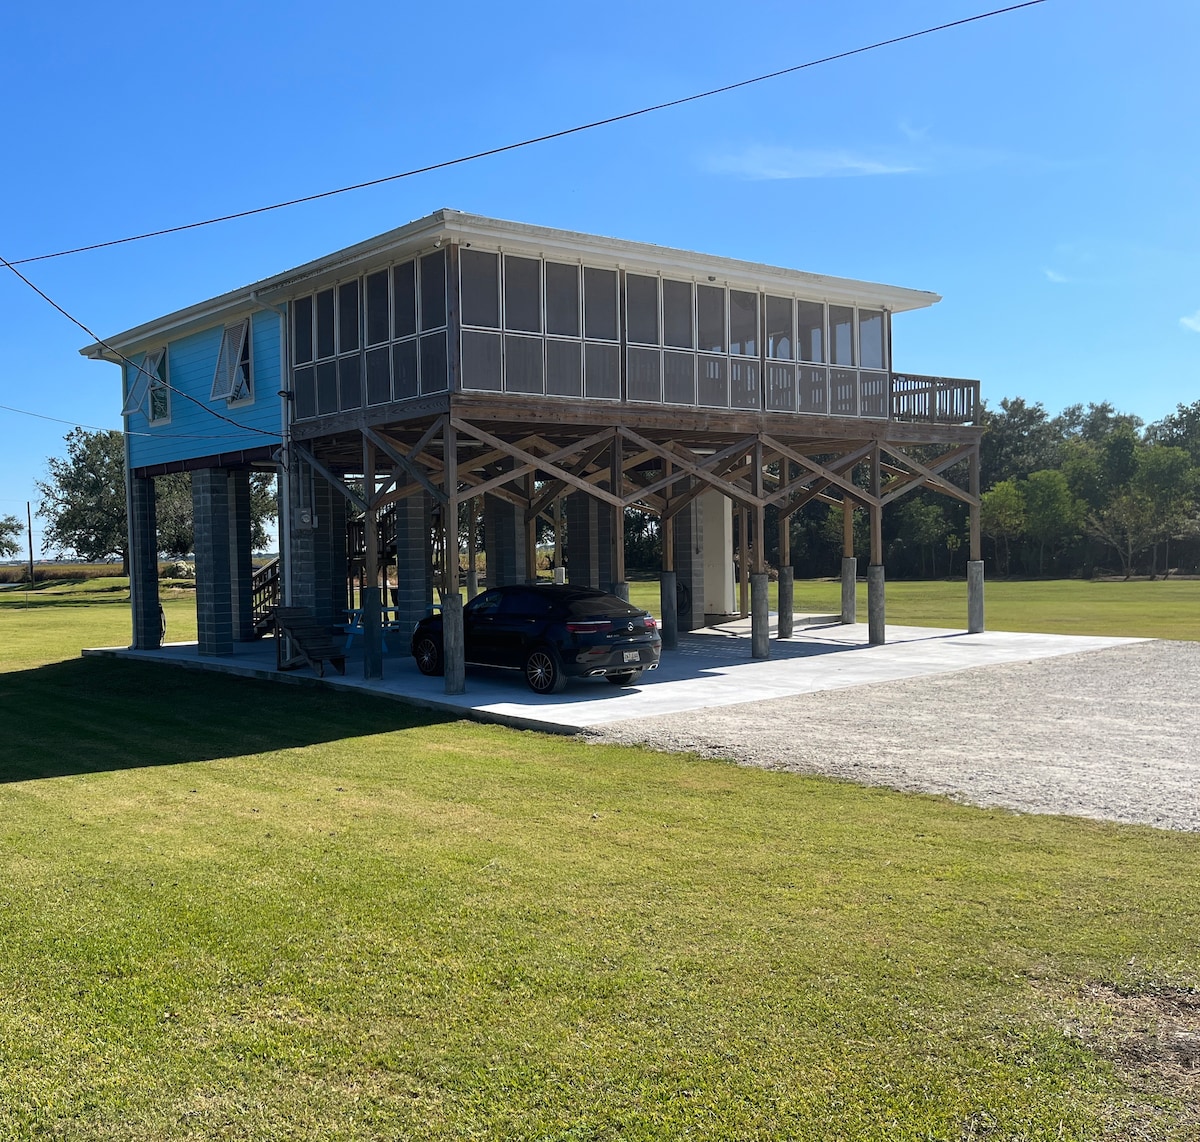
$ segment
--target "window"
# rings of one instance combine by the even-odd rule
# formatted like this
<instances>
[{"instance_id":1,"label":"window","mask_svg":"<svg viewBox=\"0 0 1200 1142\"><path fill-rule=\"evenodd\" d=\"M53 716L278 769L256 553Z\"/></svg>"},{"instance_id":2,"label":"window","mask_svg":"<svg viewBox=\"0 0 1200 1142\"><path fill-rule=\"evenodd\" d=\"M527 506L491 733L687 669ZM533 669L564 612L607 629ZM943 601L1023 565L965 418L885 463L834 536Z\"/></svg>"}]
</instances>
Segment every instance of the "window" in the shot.
<instances>
[{"instance_id":1,"label":"window","mask_svg":"<svg viewBox=\"0 0 1200 1142\"><path fill-rule=\"evenodd\" d=\"M357 351L360 346L360 311L359 280L355 280L341 284L338 288L338 351L342 354Z\"/></svg>"},{"instance_id":2,"label":"window","mask_svg":"<svg viewBox=\"0 0 1200 1142\"><path fill-rule=\"evenodd\" d=\"M615 341L619 338L617 304L617 271L584 268L584 337L590 340Z\"/></svg>"},{"instance_id":3,"label":"window","mask_svg":"<svg viewBox=\"0 0 1200 1142\"><path fill-rule=\"evenodd\" d=\"M580 337L580 266L546 262L545 267L546 289L546 331L549 335L576 338Z\"/></svg>"},{"instance_id":4,"label":"window","mask_svg":"<svg viewBox=\"0 0 1200 1142\"><path fill-rule=\"evenodd\" d=\"M330 289L316 294L316 325L317 359L326 359L335 355L334 291Z\"/></svg>"},{"instance_id":5,"label":"window","mask_svg":"<svg viewBox=\"0 0 1200 1142\"><path fill-rule=\"evenodd\" d=\"M296 299L291 305L293 332L293 353L294 363L298 365L310 363L313 359L313 298L309 296Z\"/></svg>"},{"instance_id":6,"label":"window","mask_svg":"<svg viewBox=\"0 0 1200 1142\"><path fill-rule=\"evenodd\" d=\"M499 255L491 253L465 249L461 252L460 268L462 319L464 325L496 329L500 326L499 307Z\"/></svg>"},{"instance_id":7,"label":"window","mask_svg":"<svg viewBox=\"0 0 1200 1142\"><path fill-rule=\"evenodd\" d=\"M377 345L389 340L389 274L386 269L366 277L366 345Z\"/></svg>"},{"instance_id":8,"label":"window","mask_svg":"<svg viewBox=\"0 0 1200 1142\"><path fill-rule=\"evenodd\" d=\"M420 280L421 326L422 331L437 329L446 325L446 259L444 249L420 258Z\"/></svg>"},{"instance_id":9,"label":"window","mask_svg":"<svg viewBox=\"0 0 1200 1142\"><path fill-rule=\"evenodd\" d=\"M726 352L725 292L722 287L700 285L697 293L699 343L698 347L702 352L713 353L722 353Z\"/></svg>"},{"instance_id":10,"label":"window","mask_svg":"<svg viewBox=\"0 0 1200 1142\"><path fill-rule=\"evenodd\" d=\"M224 326L210 397L214 401L223 399L229 403L250 399L252 395L250 323L248 319Z\"/></svg>"},{"instance_id":11,"label":"window","mask_svg":"<svg viewBox=\"0 0 1200 1142\"><path fill-rule=\"evenodd\" d=\"M121 414L126 416L145 411L152 423L169 419L169 390L165 377L165 349L146 354L128 381L128 394Z\"/></svg>"},{"instance_id":12,"label":"window","mask_svg":"<svg viewBox=\"0 0 1200 1142\"><path fill-rule=\"evenodd\" d=\"M765 303L767 357L777 360L793 360L792 313L793 308L791 299L767 296Z\"/></svg>"}]
</instances>

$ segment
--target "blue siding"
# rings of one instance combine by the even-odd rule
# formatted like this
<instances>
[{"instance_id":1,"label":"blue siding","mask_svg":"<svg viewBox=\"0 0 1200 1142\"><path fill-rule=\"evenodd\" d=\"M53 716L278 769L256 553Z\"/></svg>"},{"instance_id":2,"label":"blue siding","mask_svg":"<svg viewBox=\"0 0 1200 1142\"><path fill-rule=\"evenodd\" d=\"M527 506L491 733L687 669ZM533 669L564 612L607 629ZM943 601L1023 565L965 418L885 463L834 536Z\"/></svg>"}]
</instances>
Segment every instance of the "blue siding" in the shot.
<instances>
[{"instance_id":1,"label":"blue siding","mask_svg":"<svg viewBox=\"0 0 1200 1142\"><path fill-rule=\"evenodd\" d=\"M149 434L130 437L131 462L135 468L278 443L280 428L280 317L260 312L251 317L253 401L228 407L224 399L212 401L210 395L224 326L220 325L169 343L167 355L167 381L173 390L170 394L170 420L150 426L144 409L126 419L128 431ZM208 409L237 422L238 427L209 414ZM127 392L132 368L125 366ZM132 359L138 365L143 358L136 354ZM181 395L181 391L196 400L198 404Z\"/></svg>"}]
</instances>

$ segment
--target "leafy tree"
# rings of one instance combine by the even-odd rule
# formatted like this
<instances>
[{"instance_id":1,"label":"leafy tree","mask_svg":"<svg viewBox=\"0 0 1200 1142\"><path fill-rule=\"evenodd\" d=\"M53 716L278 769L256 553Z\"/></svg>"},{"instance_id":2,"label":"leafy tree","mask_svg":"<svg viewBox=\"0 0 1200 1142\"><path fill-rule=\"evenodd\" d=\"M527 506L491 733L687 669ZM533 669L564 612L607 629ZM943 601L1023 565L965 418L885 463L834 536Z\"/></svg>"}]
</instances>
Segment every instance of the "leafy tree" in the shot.
<instances>
[{"instance_id":1,"label":"leafy tree","mask_svg":"<svg viewBox=\"0 0 1200 1142\"><path fill-rule=\"evenodd\" d=\"M1010 565L1010 542L1025 533L1025 506L1023 494L1016 481L1010 478L1000 482L982 495L980 520L982 532L994 540L997 550L997 557L1002 566L1004 575L1008 576Z\"/></svg>"},{"instance_id":2,"label":"leafy tree","mask_svg":"<svg viewBox=\"0 0 1200 1142\"><path fill-rule=\"evenodd\" d=\"M1088 403L1086 409L1080 404L1069 406L1056 418L1056 428L1064 439L1076 438L1093 443L1102 443L1118 429L1127 429L1135 435L1144 422L1140 418L1131 414L1118 413L1110 402Z\"/></svg>"},{"instance_id":3,"label":"leafy tree","mask_svg":"<svg viewBox=\"0 0 1200 1142\"><path fill-rule=\"evenodd\" d=\"M1191 509L1197 474L1189 455L1183 448L1155 444L1140 448L1136 454L1136 469L1132 482L1134 490L1147 498L1153 506L1155 518L1155 536L1152 546L1151 577L1157 573L1157 546L1160 541L1166 544L1166 570L1169 574L1169 544L1171 536L1179 532Z\"/></svg>"},{"instance_id":4,"label":"leafy tree","mask_svg":"<svg viewBox=\"0 0 1200 1142\"><path fill-rule=\"evenodd\" d=\"M76 427L65 438L68 455L48 460L49 479L36 482L42 498L37 514L48 521L41 549L68 552L85 561L92 562L119 556L127 573L128 566L123 440L120 430L91 431Z\"/></svg>"},{"instance_id":5,"label":"leafy tree","mask_svg":"<svg viewBox=\"0 0 1200 1142\"><path fill-rule=\"evenodd\" d=\"M94 431L77 428L66 436L67 455L48 460L49 478L36 484L43 499L37 514L48 521L42 549L63 551L89 562L120 556L127 573L128 563L123 439L120 430ZM171 557L181 557L191 552L194 546L190 474L180 473L157 478L155 488L159 551ZM251 473L251 546L258 551L268 543L267 525L275 517L274 476L268 473Z\"/></svg>"},{"instance_id":6,"label":"leafy tree","mask_svg":"<svg viewBox=\"0 0 1200 1142\"><path fill-rule=\"evenodd\" d=\"M1147 428L1145 436L1147 443L1182 448L1188 453L1193 465L1200 467L1200 400L1189 405L1179 404L1175 413L1171 414Z\"/></svg>"},{"instance_id":7,"label":"leafy tree","mask_svg":"<svg viewBox=\"0 0 1200 1142\"><path fill-rule=\"evenodd\" d=\"M25 527L16 516L9 515L0 517L0 557L8 558L18 554L20 548L17 538L24 532Z\"/></svg>"},{"instance_id":8,"label":"leafy tree","mask_svg":"<svg viewBox=\"0 0 1200 1142\"><path fill-rule=\"evenodd\" d=\"M1087 523L1090 531L1107 546L1117 552L1124 577L1127 581L1132 576L1135 559L1153 543L1158 533L1156 515L1153 503L1145 494L1127 491L1117 495L1106 507L1088 514Z\"/></svg>"},{"instance_id":9,"label":"leafy tree","mask_svg":"<svg viewBox=\"0 0 1200 1142\"><path fill-rule=\"evenodd\" d=\"M1052 555L1064 544L1075 538L1083 524L1083 507L1072 493L1064 473L1057 470L1044 470L1031 473L1021 486L1025 508L1025 533L1038 547L1038 575L1044 574L1044 557L1048 546Z\"/></svg>"},{"instance_id":10,"label":"leafy tree","mask_svg":"<svg viewBox=\"0 0 1200 1142\"><path fill-rule=\"evenodd\" d=\"M1028 404L1020 397L1002 399L997 412L984 407L981 418L985 431L981 445L981 483L985 489L1004 479L1025 477L1032 471L1052 467L1057 464L1062 439L1061 426L1057 420L1051 420L1042 404Z\"/></svg>"},{"instance_id":11,"label":"leafy tree","mask_svg":"<svg viewBox=\"0 0 1200 1142\"><path fill-rule=\"evenodd\" d=\"M918 547L920 554L922 575L926 573L925 552L929 548L932 564L932 574L937 574L935 549L945 540L949 527L941 504L918 496L905 502L900 512L901 520L901 536Z\"/></svg>"}]
</instances>

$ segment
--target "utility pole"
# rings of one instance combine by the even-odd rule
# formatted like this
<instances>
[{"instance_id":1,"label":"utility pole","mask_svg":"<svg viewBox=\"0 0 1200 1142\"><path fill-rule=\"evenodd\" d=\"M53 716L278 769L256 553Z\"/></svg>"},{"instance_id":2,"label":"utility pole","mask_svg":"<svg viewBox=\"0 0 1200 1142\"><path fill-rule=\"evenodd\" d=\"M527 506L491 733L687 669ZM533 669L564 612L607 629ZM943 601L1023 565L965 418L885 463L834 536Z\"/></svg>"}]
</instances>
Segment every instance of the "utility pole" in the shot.
<instances>
[{"instance_id":1,"label":"utility pole","mask_svg":"<svg viewBox=\"0 0 1200 1142\"><path fill-rule=\"evenodd\" d=\"M27 606L29 601L28 596L28 590L32 588L34 580L34 562L32 536L31 509L31 503L27 500L27 531L29 562L29 585L26 598Z\"/></svg>"}]
</instances>

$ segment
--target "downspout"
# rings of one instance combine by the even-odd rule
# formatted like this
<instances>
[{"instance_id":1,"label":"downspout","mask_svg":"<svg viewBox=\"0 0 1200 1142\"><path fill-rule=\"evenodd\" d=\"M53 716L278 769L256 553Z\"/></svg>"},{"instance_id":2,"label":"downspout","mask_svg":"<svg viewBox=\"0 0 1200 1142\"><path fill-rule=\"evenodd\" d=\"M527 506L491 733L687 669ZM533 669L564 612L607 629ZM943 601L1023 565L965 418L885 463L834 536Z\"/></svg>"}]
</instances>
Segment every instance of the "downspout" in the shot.
<instances>
[{"instance_id":1,"label":"downspout","mask_svg":"<svg viewBox=\"0 0 1200 1142\"><path fill-rule=\"evenodd\" d=\"M134 547L134 508L132 490L131 457L129 425L130 415L125 413L122 417L123 429L123 449L127 526L127 566L130 582L131 649L145 649L138 646L136 617L139 583ZM120 367L122 381L121 390L123 406L127 398L126 385L126 367L123 363Z\"/></svg>"},{"instance_id":2,"label":"downspout","mask_svg":"<svg viewBox=\"0 0 1200 1142\"><path fill-rule=\"evenodd\" d=\"M280 401L281 439L278 467L279 475L279 518L278 523L280 574L282 604L289 607L292 603L293 583L291 549L292 527L291 492L289 475L292 461L291 448L292 397L290 364L288 358L288 307L271 305L252 293L250 298L255 304L277 316L279 320L280 387L277 394Z\"/></svg>"}]
</instances>

